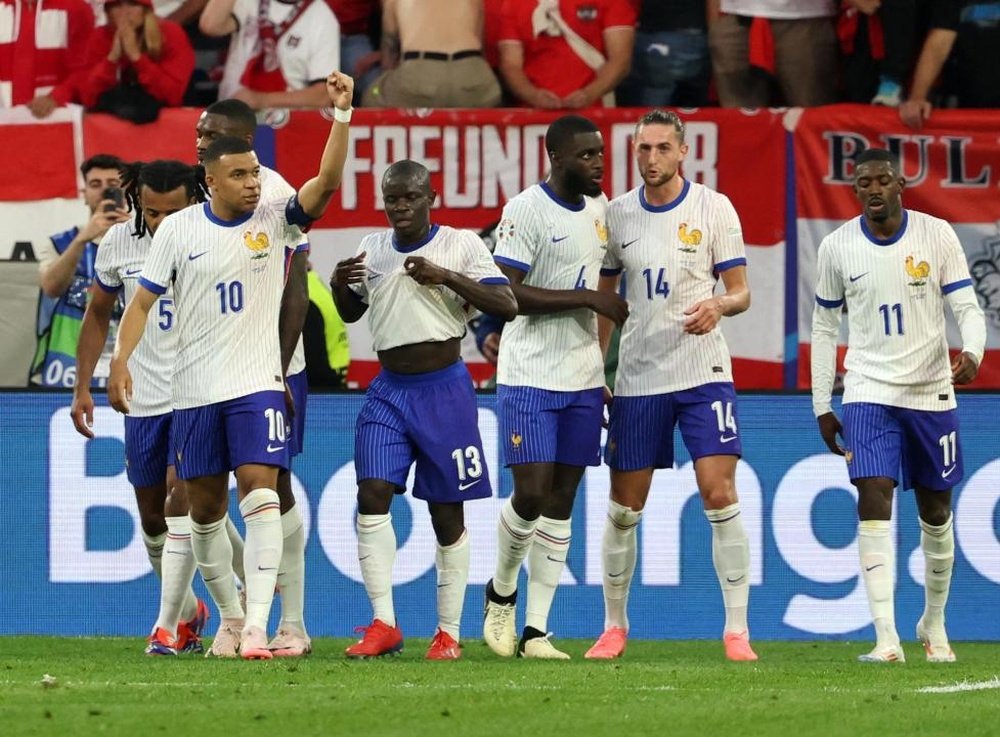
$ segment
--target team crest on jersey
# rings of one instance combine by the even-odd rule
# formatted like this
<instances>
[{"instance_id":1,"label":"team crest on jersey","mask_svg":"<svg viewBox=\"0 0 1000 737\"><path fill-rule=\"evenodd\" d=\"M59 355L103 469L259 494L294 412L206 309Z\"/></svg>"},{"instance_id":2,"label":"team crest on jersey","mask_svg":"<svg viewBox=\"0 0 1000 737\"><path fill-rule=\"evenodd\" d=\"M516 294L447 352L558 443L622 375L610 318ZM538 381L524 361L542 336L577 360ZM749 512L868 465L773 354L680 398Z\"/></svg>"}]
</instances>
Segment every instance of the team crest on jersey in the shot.
<instances>
[{"instance_id":1,"label":"team crest on jersey","mask_svg":"<svg viewBox=\"0 0 1000 737\"><path fill-rule=\"evenodd\" d=\"M595 229L599 240L603 243L607 243L608 239L608 231L607 227L605 223L595 218Z\"/></svg>"},{"instance_id":2,"label":"team crest on jersey","mask_svg":"<svg viewBox=\"0 0 1000 737\"><path fill-rule=\"evenodd\" d=\"M511 436L511 443L514 450L518 450L522 443L523 438L519 433L515 432Z\"/></svg>"},{"instance_id":3,"label":"team crest on jersey","mask_svg":"<svg viewBox=\"0 0 1000 737\"><path fill-rule=\"evenodd\" d=\"M498 240L504 240L513 236L515 231L515 226L513 220L506 218L501 220L496 229L496 236Z\"/></svg>"},{"instance_id":4,"label":"team crest on jersey","mask_svg":"<svg viewBox=\"0 0 1000 737\"><path fill-rule=\"evenodd\" d=\"M853 461L853 452L849 449L845 449L844 456L845 460L847 464L851 464Z\"/></svg>"},{"instance_id":5,"label":"team crest on jersey","mask_svg":"<svg viewBox=\"0 0 1000 737\"><path fill-rule=\"evenodd\" d=\"M982 251L970 257L970 273L974 287L987 318L994 327L1000 328L1000 223L998 223L997 232L984 240Z\"/></svg>"},{"instance_id":6,"label":"team crest on jersey","mask_svg":"<svg viewBox=\"0 0 1000 737\"><path fill-rule=\"evenodd\" d=\"M907 275L913 279L907 283L911 286L918 287L923 286L927 283L927 279L930 273L931 267L927 261L917 261L913 255L907 255L904 266Z\"/></svg>"},{"instance_id":7,"label":"team crest on jersey","mask_svg":"<svg viewBox=\"0 0 1000 737\"><path fill-rule=\"evenodd\" d=\"M696 248L701 242L703 235L700 229L689 229L689 224L685 222L680 224L678 231L678 237L682 244L679 248L681 252L692 253L696 252Z\"/></svg>"},{"instance_id":8,"label":"team crest on jersey","mask_svg":"<svg viewBox=\"0 0 1000 737\"><path fill-rule=\"evenodd\" d=\"M252 253L251 260L266 258L269 254L270 243L266 234L262 232L258 232L255 236L251 236L250 230L244 233L244 244Z\"/></svg>"}]
</instances>

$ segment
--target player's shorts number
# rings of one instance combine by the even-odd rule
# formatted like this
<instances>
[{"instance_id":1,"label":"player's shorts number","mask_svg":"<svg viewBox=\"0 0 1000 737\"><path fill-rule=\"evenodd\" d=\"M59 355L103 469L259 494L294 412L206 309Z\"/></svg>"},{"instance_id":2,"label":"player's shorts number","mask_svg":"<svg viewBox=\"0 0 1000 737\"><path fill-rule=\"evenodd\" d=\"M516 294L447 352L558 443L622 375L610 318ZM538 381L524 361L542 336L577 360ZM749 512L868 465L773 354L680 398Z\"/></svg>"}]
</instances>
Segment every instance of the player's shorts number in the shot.
<instances>
[{"instance_id":1,"label":"player's shorts number","mask_svg":"<svg viewBox=\"0 0 1000 737\"><path fill-rule=\"evenodd\" d=\"M168 331L172 328L174 319L173 306L173 299L161 298L158 302L158 312L159 318L158 327L163 331Z\"/></svg>"},{"instance_id":2,"label":"player's shorts number","mask_svg":"<svg viewBox=\"0 0 1000 737\"><path fill-rule=\"evenodd\" d=\"M943 457L943 466L947 468L953 465L957 459L957 431L952 431L939 437L939 445L942 449Z\"/></svg>"},{"instance_id":3,"label":"player's shorts number","mask_svg":"<svg viewBox=\"0 0 1000 737\"><path fill-rule=\"evenodd\" d=\"M221 314L227 314L227 312L236 313L242 311L244 304L243 284L239 281L233 281L228 283L222 282L217 284L216 289L219 294Z\"/></svg>"},{"instance_id":4,"label":"player's shorts number","mask_svg":"<svg viewBox=\"0 0 1000 737\"><path fill-rule=\"evenodd\" d=\"M661 267L658 272L654 280L653 274L650 268L643 269L642 273L646 281L648 300L652 300L659 295L665 300L669 293L669 285L665 278L665 268Z\"/></svg>"},{"instance_id":5,"label":"player's shorts number","mask_svg":"<svg viewBox=\"0 0 1000 737\"><path fill-rule=\"evenodd\" d=\"M897 335L904 335L902 311L900 302L893 305L883 304L879 306L879 310L882 315L885 335L892 335L893 322ZM890 313L894 316L894 320L890 318Z\"/></svg>"},{"instance_id":6,"label":"player's shorts number","mask_svg":"<svg viewBox=\"0 0 1000 737\"><path fill-rule=\"evenodd\" d=\"M269 441L285 442L286 438L286 424L282 411L274 408L266 408L264 413L269 425Z\"/></svg>"},{"instance_id":7,"label":"player's shorts number","mask_svg":"<svg viewBox=\"0 0 1000 737\"><path fill-rule=\"evenodd\" d=\"M734 433L737 433L737 426L733 411L733 403L718 400L711 403L711 409L715 412L717 420L719 433L724 433L728 430Z\"/></svg>"},{"instance_id":8,"label":"player's shorts number","mask_svg":"<svg viewBox=\"0 0 1000 737\"><path fill-rule=\"evenodd\" d=\"M456 448L451 455L456 464L459 481L466 481L467 478L476 479L482 476L483 470L479 449L475 446L469 446L465 448Z\"/></svg>"}]
</instances>

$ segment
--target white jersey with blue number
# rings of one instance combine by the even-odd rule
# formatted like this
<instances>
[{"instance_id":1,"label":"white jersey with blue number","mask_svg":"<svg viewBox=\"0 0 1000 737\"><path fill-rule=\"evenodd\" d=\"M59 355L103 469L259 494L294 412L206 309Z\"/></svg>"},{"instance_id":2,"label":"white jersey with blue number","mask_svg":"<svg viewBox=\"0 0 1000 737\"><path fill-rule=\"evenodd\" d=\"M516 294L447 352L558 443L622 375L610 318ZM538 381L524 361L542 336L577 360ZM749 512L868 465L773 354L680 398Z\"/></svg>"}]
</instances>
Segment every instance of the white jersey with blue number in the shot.
<instances>
[{"instance_id":1,"label":"white jersey with blue number","mask_svg":"<svg viewBox=\"0 0 1000 737\"><path fill-rule=\"evenodd\" d=\"M158 297L151 310L143 336L128 362L133 381L133 397L130 403L130 416L147 417L165 414L171 411L171 379L177 351L177 334L172 289L168 289ZM126 303L132 300L139 284L139 279L152 246L152 239L147 230L142 237L134 237L134 223L130 221L113 225L106 233L99 246L95 266L96 279L99 287L105 291L116 293L123 291Z\"/></svg>"},{"instance_id":2,"label":"white jersey with blue number","mask_svg":"<svg viewBox=\"0 0 1000 737\"><path fill-rule=\"evenodd\" d=\"M642 186L612 200L608 212L609 245L602 270L605 275L623 274L630 314L622 330L615 386L616 396L643 396L679 391L714 382L732 382L731 358L720 326L704 336L684 333L685 310L714 295L720 272L747 264L739 216L726 196L700 184L685 180L679 197L661 207L647 203Z\"/></svg>"},{"instance_id":3,"label":"white jersey with blue number","mask_svg":"<svg viewBox=\"0 0 1000 737\"><path fill-rule=\"evenodd\" d=\"M173 408L181 409L212 404L266 390L283 390L278 324L284 282L286 253L301 241L301 230L287 221L286 207L295 199L284 198L260 202L255 210L229 222L215 216L208 202L168 216L159 227L139 283L154 293L163 294L173 280L178 336L178 355L172 383Z\"/></svg>"},{"instance_id":4,"label":"white jersey with blue number","mask_svg":"<svg viewBox=\"0 0 1000 737\"><path fill-rule=\"evenodd\" d=\"M607 244L606 216L608 204L606 196L586 197L578 205L560 201L546 183L530 187L510 200L503 209L494 256L497 262L526 272L523 285L551 290L596 289ZM589 308L580 308L547 314L519 315L503 330L498 357L497 383L511 386L528 386L557 391L576 391L604 386L603 360L597 339L597 314Z\"/></svg>"}]
</instances>

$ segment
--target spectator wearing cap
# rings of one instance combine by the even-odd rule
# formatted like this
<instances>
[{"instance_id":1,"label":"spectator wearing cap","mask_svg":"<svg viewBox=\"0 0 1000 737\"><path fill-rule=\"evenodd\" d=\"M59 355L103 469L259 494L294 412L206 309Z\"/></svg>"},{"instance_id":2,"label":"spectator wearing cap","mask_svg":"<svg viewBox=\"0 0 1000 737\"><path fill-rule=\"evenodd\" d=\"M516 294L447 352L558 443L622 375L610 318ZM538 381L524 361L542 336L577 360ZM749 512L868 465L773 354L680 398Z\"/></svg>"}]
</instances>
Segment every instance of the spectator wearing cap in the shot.
<instances>
[{"instance_id":1,"label":"spectator wearing cap","mask_svg":"<svg viewBox=\"0 0 1000 737\"><path fill-rule=\"evenodd\" d=\"M363 105L376 107L471 108L496 107L502 98L499 82L483 56L483 0L385 0L383 8L382 43L382 67L386 70L368 90Z\"/></svg>"}]
</instances>

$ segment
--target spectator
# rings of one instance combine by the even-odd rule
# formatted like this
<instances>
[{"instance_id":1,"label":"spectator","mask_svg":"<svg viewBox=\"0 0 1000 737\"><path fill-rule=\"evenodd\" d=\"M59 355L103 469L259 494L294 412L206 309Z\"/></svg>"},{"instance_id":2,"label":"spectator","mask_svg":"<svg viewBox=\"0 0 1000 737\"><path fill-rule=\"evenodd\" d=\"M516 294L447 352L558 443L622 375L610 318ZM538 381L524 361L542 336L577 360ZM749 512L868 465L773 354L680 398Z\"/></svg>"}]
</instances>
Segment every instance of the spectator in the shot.
<instances>
[{"instance_id":1,"label":"spectator","mask_svg":"<svg viewBox=\"0 0 1000 737\"><path fill-rule=\"evenodd\" d=\"M899 108L900 117L906 125L919 130L930 115L933 107L930 98L931 89L949 58L954 57L954 73L948 77L960 108L1000 108L1000 67L998 63L1000 43L1000 2L977 2L970 0L940 0L933 4L930 28L918 60L909 97Z\"/></svg>"},{"instance_id":2,"label":"spectator","mask_svg":"<svg viewBox=\"0 0 1000 737\"><path fill-rule=\"evenodd\" d=\"M109 23L93 31L87 54L88 71L81 81L80 99L87 108L101 112L107 112L135 123L151 122L157 118L161 107L181 105L194 68L194 52L184 31L178 24L156 17L151 0L107 0L105 6Z\"/></svg>"},{"instance_id":3,"label":"spectator","mask_svg":"<svg viewBox=\"0 0 1000 737\"><path fill-rule=\"evenodd\" d=\"M309 305L302 333L305 356L308 385L310 389L321 388L344 388L350 360L350 350L346 327L337 310L330 290L312 268L310 263L307 278Z\"/></svg>"},{"instance_id":4,"label":"spectator","mask_svg":"<svg viewBox=\"0 0 1000 737\"><path fill-rule=\"evenodd\" d=\"M623 105L650 107L676 106L697 107L706 104L711 73L707 39L706 0L676 0L672 4L658 0L642 0L631 71L619 91L619 103Z\"/></svg>"},{"instance_id":5,"label":"spectator","mask_svg":"<svg viewBox=\"0 0 1000 737\"><path fill-rule=\"evenodd\" d=\"M503 23L500 38L500 67L503 78L513 95L526 105L546 109L571 108L576 109L602 105L606 107L615 106L613 91L629 72L634 47L636 12L630 0L506 0L503 7Z\"/></svg>"},{"instance_id":6,"label":"spectator","mask_svg":"<svg viewBox=\"0 0 1000 737\"><path fill-rule=\"evenodd\" d=\"M380 14L380 0L326 0L340 25L340 41L341 47L340 58L341 70L355 78L355 104L380 73L380 52L373 47L371 34L373 23Z\"/></svg>"},{"instance_id":7,"label":"spectator","mask_svg":"<svg viewBox=\"0 0 1000 737\"><path fill-rule=\"evenodd\" d=\"M99 241L112 224L129 220L128 212L114 200L105 198L106 189L117 189L120 194L124 163L116 157L100 154L87 159L81 166L84 183L83 197L92 215L86 224L55 235L39 249L41 298L38 306L37 349L30 371L30 383L37 385L72 388L75 383L77 342L89 292L95 277L94 265ZM106 379L115 330L109 331L109 346L95 374Z\"/></svg>"},{"instance_id":8,"label":"spectator","mask_svg":"<svg viewBox=\"0 0 1000 737\"><path fill-rule=\"evenodd\" d=\"M0 0L0 109L26 104L36 118L47 117L58 106L77 101L76 77L85 67L85 50L94 25L94 14L85 0L37 0Z\"/></svg>"},{"instance_id":9,"label":"spectator","mask_svg":"<svg viewBox=\"0 0 1000 737\"><path fill-rule=\"evenodd\" d=\"M340 62L340 26L330 7L322 0L298 0L294 3L275 0L209 0L198 24L202 32L210 36L232 36L224 73L219 92L220 99L237 98L256 110L271 108L320 108L330 105L325 81L330 71L338 69Z\"/></svg>"},{"instance_id":10,"label":"spectator","mask_svg":"<svg viewBox=\"0 0 1000 737\"><path fill-rule=\"evenodd\" d=\"M477 108L497 106L501 99L500 84L483 56L483 0L384 0L382 23L382 67L387 70L369 88L364 98L364 105L378 107Z\"/></svg>"},{"instance_id":11,"label":"spectator","mask_svg":"<svg viewBox=\"0 0 1000 737\"><path fill-rule=\"evenodd\" d=\"M717 92L721 106L752 108L778 104L794 106L816 106L836 102L837 46L834 19L837 9L836 0L712 0L720 2L722 15L709 24L709 43ZM774 81L780 90L780 97L771 96Z\"/></svg>"}]
</instances>

